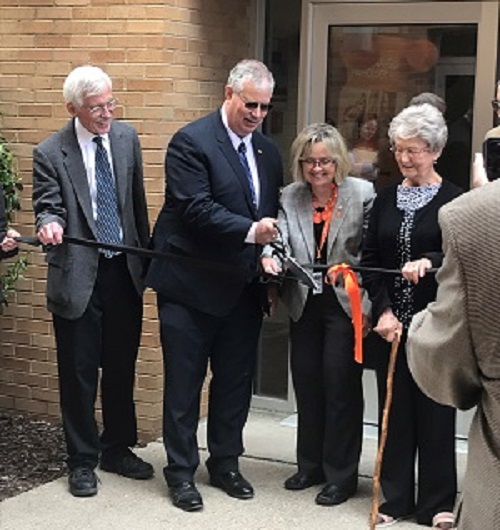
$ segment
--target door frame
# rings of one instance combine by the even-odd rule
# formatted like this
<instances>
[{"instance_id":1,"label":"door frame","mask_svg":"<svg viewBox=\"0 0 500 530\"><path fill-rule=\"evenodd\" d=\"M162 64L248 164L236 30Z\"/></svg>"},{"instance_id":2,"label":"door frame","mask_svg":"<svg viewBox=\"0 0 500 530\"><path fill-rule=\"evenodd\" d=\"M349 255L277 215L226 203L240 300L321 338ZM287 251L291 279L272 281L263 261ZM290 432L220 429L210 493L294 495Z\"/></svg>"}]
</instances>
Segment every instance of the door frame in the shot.
<instances>
[{"instance_id":1,"label":"door frame","mask_svg":"<svg viewBox=\"0 0 500 530\"><path fill-rule=\"evenodd\" d=\"M478 24L478 36L477 49L482 51L476 56L476 76L472 141L472 152L480 151L485 132L492 126L492 111L488 103L492 96L496 80L499 7L499 2L477 1L441 2L443 1L359 0L303 0L301 22L301 38L298 109L298 132L307 124L325 120L325 90L327 79L327 57L328 29L330 25L356 25L396 24L473 23Z\"/></svg>"}]
</instances>

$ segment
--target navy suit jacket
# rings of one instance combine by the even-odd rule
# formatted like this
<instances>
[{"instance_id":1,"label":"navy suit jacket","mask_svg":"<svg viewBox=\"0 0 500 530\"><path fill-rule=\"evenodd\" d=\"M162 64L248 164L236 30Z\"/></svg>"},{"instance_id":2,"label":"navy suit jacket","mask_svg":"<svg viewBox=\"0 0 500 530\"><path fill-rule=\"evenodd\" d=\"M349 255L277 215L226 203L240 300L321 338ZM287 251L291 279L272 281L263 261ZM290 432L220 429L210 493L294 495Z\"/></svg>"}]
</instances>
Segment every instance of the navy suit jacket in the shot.
<instances>
[{"instance_id":1,"label":"navy suit jacket","mask_svg":"<svg viewBox=\"0 0 500 530\"><path fill-rule=\"evenodd\" d=\"M253 206L250 188L244 169L233 146L218 110L185 126L174 135L167 149L165 164L166 178L166 199L153 231L152 244L154 249L178 254L187 257L221 264L233 272L218 271L164 259L152 259L146 278L146 285L171 300L216 316L225 315L234 307L245 285L256 276L261 246L244 242L253 222L267 216L275 217L277 213L279 190L282 185L283 172L280 154L274 143L257 132L252 133L252 141L260 182L260 202L258 210Z\"/></svg>"}]
</instances>

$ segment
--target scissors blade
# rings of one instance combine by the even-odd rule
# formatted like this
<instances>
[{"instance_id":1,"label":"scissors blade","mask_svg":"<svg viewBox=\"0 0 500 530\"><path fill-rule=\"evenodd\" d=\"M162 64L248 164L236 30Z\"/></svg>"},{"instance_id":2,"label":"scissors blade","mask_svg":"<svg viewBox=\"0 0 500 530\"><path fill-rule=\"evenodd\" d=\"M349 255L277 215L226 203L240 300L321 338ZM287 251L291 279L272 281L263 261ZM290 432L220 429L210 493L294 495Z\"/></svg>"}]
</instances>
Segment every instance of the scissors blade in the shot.
<instances>
[{"instance_id":1,"label":"scissors blade","mask_svg":"<svg viewBox=\"0 0 500 530\"><path fill-rule=\"evenodd\" d=\"M293 276L301 282L308 287L315 289L316 287L316 283L311 273L302 267L293 257L287 256L285 260L285 269L289 271Z\"/></svg>"}]
</instances>

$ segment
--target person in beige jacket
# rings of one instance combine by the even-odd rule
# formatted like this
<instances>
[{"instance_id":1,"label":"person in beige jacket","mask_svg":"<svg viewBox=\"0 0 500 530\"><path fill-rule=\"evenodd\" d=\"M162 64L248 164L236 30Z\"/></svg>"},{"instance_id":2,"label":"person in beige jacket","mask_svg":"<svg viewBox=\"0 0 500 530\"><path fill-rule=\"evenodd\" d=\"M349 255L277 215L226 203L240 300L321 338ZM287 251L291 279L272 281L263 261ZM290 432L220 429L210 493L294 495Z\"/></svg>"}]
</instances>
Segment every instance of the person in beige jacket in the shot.
<instances>
[{"instance_id":1,"label":"person in beige jacket","mask_svg":"<svg viewBox=\"0 0 500 530\"><path fill-rule=\"evenodd\" d=\"M444 261L437 275L439 285L436 300L421 312L415 315L411 323L407 345L410 370L423 392L436 401L465 410L478 406L470 428L468 460L462 495L457 508L457 528L464 530L480 530L500 528L500 408L500 291L498 287L498 272L500 268L500 180L460 196L440 210L439 220L443 235Z\"/></svg>"}]
</instances>

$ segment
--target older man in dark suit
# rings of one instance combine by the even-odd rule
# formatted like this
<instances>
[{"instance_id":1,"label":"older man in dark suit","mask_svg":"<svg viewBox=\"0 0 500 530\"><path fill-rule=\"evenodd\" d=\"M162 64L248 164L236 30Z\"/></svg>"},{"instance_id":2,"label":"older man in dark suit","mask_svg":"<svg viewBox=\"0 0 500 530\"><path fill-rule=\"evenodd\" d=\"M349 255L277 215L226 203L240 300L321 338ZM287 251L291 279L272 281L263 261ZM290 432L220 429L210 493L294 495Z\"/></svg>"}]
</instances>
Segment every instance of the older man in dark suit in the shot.
<instances>
[{"instance_id":1,"label":"older man in dark suit","mask_svg":"<svg viewBox=\"0 0 500 530\"><path fill-rule=\"evenodd\" d=\"M207 462L211 484L235 498L246 499L253 497L253 487L239 472L238 457L243 453L242 432L248 414L258 341L262 320L262 303L268 300L257 276L257 266L262 246L277 236L276 219L279 189L282 184L282 164L278 149L257 130L269 110L274 84L272 75L263 63L244 59L231 70L225 90L225 101L220 109L182 128L171 140L166 155L166 198L153 233L153 248L217 265L211 268L158 259L152 261L146 280L146 284L157 291L166 377L164 404L164 439L168 460L165 475L174 505L188 511L202 509L202 499L194 483L194 474L199 462L196 434L199 414L200 392L210 359L211 373L208 421L208 447L210 456Z\"/></svg>"},{"instance_id":2,"label":"older man in dark suit","mask_svg":"<svg viewBox=\"0 0 500 530\"><path fill-rule=\"evenodd\" d=\"M100 469L137 479L151 478L153 467L139 458L129 449L138 441L133 391L136 361L140 340L142 317L142 263L138 257L62 243L64 235L135 246L145 246L150 235L144 188L141 149L136 131L127 124L112 121L115 104L110 77L97 67L83 66L73 70L66 79L63 89L66 106L72 118L63 128L34 148L33 201L39 240L48 247L47 306L53 315L57 352L61 409L67 444L70 492L77 497L97 494L96 466L101 452ZM102 369L101 394L103 429L100 438L94 412L100 367Z\"/></svg>"}]
</instances>

